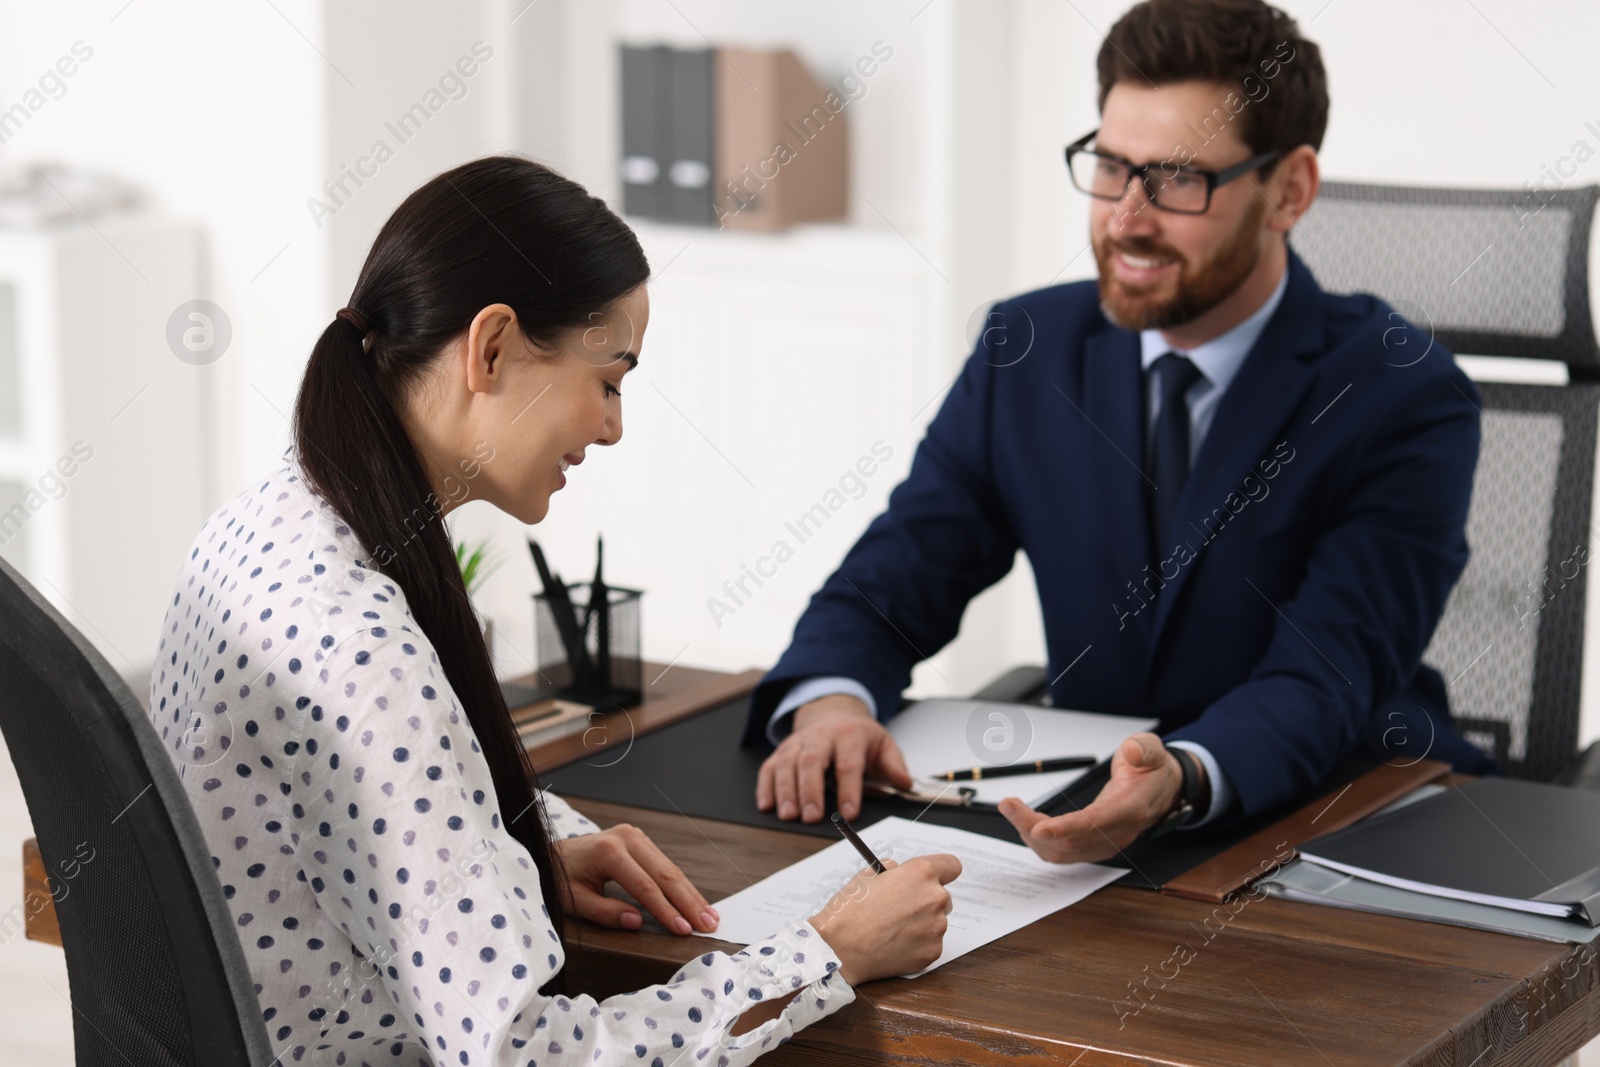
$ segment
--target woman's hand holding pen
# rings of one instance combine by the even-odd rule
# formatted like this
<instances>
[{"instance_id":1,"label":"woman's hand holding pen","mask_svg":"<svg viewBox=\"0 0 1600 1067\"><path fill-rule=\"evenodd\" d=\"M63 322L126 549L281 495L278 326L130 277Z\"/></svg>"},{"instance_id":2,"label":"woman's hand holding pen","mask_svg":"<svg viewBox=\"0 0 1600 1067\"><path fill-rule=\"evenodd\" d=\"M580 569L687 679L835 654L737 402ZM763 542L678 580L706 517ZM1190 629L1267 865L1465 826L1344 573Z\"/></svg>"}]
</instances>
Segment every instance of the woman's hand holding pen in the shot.
<instances>
[{"instance_id":1,"label":"woman's hand holding pen","mask_svg":"<svg viewBox=\"0 0 1600 1067\"><path fill-rule=\"evenodd\" d=\"M606 883L615 881L667 929L679 935L714 932L720 918L700 892L639 828L620 823L601 832L552 842L566 870L573 913L602 925L629 930L640 930L643 920L637 908L629 902L604 895Z\"/></svg>"},{"instance_id":2,"label":"woman's hand holding pen","mask_svg":"<svg viewBox=\"0 0 1600 1067\"><path fill-rule=\"evenodd\" d=\"M852 986L876 979L914 973L934 963L941 954L953 900L944 886L961 875L961 862L950 854L929 854L908 859L903 863L883 859L885 870L881 875L865 868L849 881L810 922L841 960L840 975Z\"/></svg>"},{"instance_id":3,"label":"woman's hand holding pen","mask_svg":"<svg viewBox=\"0 0 1600 1067\"><path fill-rule=\"evenodd\" d=\"M792 732L760 767L757 789L757 809L764 811L774 809L781 820L799 818L808 823L820 822L824 812L824 774L831 765L834 769L837 791L837 806L847 819L859 815L864 775L883 780L903 789L912 789L913 781L896 742L859 699L841 694L819 698L795 710Z\"/></svg>"}]
</instances>

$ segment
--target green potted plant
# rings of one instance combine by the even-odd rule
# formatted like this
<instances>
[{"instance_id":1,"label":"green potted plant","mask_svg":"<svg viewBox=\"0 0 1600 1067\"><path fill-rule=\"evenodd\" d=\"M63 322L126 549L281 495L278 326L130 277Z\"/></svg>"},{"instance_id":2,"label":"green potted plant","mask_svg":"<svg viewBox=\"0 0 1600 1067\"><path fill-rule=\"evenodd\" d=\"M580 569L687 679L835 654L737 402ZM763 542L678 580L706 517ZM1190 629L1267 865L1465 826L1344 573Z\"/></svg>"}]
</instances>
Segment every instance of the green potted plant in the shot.
<instances>
[{"instance_id":1,"label":"green potted plant","mask_svg":"<svg viewBox=\"0 0 1600 1067\"><path fill-rule=\"evenodd\" d=\"M455 541L455 555L469 598L480 588L487 577L500 566L501 561L493 557L489 550L490 539L485 537L472 544L461 540ZM492 621L485 613L477 612L483 627L485 643L493 659L493 630Z\"/></svg>"}]
</instances>

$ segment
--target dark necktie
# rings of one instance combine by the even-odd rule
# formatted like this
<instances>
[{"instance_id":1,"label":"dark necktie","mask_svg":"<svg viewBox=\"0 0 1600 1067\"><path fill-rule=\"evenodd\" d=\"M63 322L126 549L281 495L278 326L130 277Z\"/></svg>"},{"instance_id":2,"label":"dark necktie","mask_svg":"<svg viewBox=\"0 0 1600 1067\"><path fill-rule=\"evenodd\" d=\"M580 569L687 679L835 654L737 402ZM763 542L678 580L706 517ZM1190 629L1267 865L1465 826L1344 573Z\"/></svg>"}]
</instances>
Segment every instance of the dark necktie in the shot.
<instances>
[{"instance_id":1,"label":"dark necktie","mask_svg":"<svg viewBox=\"0 0 1600 1067\"><path fill-rule=\"evenodd\" d=\"M1151 367L1157 378L1159 402L1151 448L1150 479L1156 487L1151 490L1152 534L1157 560L1166 556L1171 546L1167 544L1178 505L1190 468L1190 413L1185 397L1188 390L1201 376L1201 372L1187 357L1170 352L1158 358Z\"/></svg>"}]
</instances>

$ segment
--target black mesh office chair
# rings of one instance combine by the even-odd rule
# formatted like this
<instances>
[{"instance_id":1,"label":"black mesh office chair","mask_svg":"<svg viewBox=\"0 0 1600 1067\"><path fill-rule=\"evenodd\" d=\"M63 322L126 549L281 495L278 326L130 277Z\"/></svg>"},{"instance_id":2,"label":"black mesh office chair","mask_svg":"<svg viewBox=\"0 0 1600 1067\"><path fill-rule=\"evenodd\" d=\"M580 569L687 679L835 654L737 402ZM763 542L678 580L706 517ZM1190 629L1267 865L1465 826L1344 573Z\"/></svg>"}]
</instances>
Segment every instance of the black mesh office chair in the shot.
<instances>
[{"instance_id":1,"label":"black mesh office chair","mask_svg":"<svg viewBox=\"0 0 1600 1067\"><path fill-rule=\"evenodd\" d=\"M50 873L69 974L77 1067L261 1067L274 1061L251 979L208 848L177 774L138 701L101 655L4 561L0 561L0 730L19 776L46 869Z\"/></svg>"},{"instance_id":2,"label":"black mesh office chair","mask_svg":"<svg viewBox=\"0 0 1600 1067\"><path fill-rule=\"evenodd\" d=\"M1457 727L1514 776L1600 787L1600 745L1578 758L1579 709L1600 365L1590 310L1588 260L1591 223L1600 186L1551 191L1441 189L1326 182L1312 208L1292 232L1291 243L1325 290L1376 293L1402 314L1384 355L1398 363L1422 359L1435 341L1454 353L1560 361L1569 368L1565 386L1482 383L1482 441L1467 532L1472 554L1423 659L1444 674ZM1045 669L1019 666L974 694L981 699L1034 701L1045 698Z\"/></svg>"},{"instance_id":3,"label":"black mesh office chair","mask_svg":"<svg viewBox=\"0 0 1600 1067\"><path fill-rule=\"evenodd\" d=\"M1575 775L1597 414L1600 409L1600 360L1590 312L1588 262L1591 223L1600 186L1545 192L1397 187L1329 182L1291 235L1292 244L1326 290L1374 292L1407 319L1384 356L1399 362L1422 358L1433 339L1456 354L1560 361L1568 366L1568 385L1482 383L1482 440L1466 534L1472 554L1423 659L1443 674L1459 730L1494 756L1505 774L1545 781Z\"/></svg>"}]
</instances>

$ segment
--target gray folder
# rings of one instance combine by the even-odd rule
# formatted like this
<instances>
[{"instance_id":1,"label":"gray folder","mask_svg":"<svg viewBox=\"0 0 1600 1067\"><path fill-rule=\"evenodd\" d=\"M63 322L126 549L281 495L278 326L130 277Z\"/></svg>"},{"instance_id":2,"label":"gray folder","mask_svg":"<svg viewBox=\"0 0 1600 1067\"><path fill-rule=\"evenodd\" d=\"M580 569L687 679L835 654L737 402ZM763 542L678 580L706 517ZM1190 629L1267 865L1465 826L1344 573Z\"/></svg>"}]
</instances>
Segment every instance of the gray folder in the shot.
<instances>
[{"instance_id":1,"label":"gray folder","mask_svg":"<svg viewBox=\"0 0 1600 1067\"><path fill-rule=\"evenodd\" d=\"M1570 914L1600 927L1600 794L1523 780L1491 777L1472 781L1302 844L1298 851L1308 861L1397 888L1558 917Z\"/></svg>"},{"instance_id":2,"label":"gray folder","mask_svg":"<svg viewBox=\"0 0 1600 1067\"><path fill-rule=\"evenodd\" d=\"M1256 883L1272 895L1296 901L1455 925L1557 942L1591 942L1600 936L1600 927L1592 927L1580 920L1555 918L1416 892L1380 884L1298 860L1279 869L1275 874Z\"/></svg>"}]
</instances>

